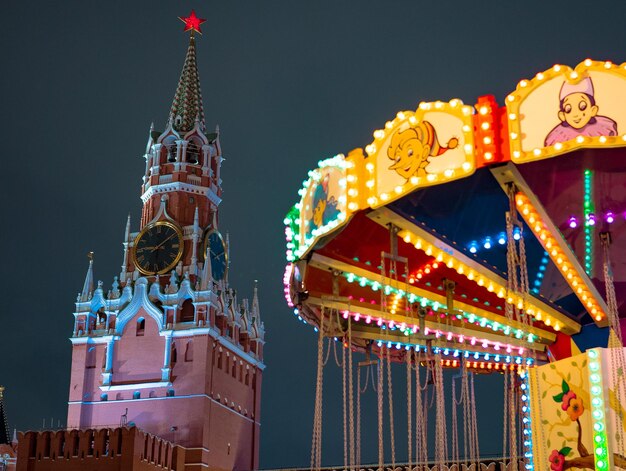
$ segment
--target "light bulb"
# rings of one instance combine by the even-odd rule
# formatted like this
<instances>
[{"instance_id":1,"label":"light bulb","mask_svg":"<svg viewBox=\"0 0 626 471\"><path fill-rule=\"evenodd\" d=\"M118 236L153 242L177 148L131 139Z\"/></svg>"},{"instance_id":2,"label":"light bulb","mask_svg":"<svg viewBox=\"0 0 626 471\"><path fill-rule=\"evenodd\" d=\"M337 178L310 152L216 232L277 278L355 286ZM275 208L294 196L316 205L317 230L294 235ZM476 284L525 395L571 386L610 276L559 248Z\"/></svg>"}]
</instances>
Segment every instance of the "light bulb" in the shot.
<instances>
[{"instance_id":1,"label":"light bulb","mask_svg":"<svg viewBox=\"0 0 626 471\"><path fill-rule=\"evenodd\" d=\"M487 237L484 242L483 247L486 249L490 249L492 246L492 241L490 237Z\"/></svg>"},{"instance_id":2,"label":"light bulb","mask_svg":"<svg viewBox=\"0 0 626 471\"><path fill-rule=\"evenodd\" d=\"M590 213L587 217L587 225L590 226L594 226L596 223L596 218L594 214L592 213Z\"/></svg>"}]
</instances>

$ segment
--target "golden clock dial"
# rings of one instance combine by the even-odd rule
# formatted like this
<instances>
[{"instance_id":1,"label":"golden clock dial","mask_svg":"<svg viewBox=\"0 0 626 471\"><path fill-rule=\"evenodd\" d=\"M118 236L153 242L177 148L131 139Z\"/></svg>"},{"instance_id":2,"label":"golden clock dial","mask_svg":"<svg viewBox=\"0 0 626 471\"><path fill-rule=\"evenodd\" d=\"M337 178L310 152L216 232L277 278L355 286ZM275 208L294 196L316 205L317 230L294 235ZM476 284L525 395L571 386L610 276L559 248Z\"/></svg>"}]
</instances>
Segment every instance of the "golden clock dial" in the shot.
<instances>
[{"instance_id":1,"label":"golden clock dial","mask_svg":"<svg viewBox=\"0 0 626 471\"><path fill-rule=\"evenodd\" d=\"M183 236L181 229L173 223L166 221L159 221L148 225L139 233L134 242L134 247L132 252L134 264L141 273L147 275L163 274L172 270L180 260L183 254L184 245Z\"/></svg>"}]
</instances>

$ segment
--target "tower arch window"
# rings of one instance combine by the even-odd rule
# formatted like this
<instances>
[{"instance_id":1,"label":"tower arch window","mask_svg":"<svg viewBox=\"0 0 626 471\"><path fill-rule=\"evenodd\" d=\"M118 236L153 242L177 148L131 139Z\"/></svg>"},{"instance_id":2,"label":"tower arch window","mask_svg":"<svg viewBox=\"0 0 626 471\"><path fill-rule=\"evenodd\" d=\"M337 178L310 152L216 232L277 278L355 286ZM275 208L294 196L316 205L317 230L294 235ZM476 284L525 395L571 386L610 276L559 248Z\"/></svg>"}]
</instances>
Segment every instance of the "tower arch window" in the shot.
<instances>
[{"instance_id":1,"label":"tower arch window","mask_svg":"<svg viewBox=\"0 0 626 471\"><path fill-rule=\"evenodd\" d=\"M186 345L185 356L185 362L189 362L193 361L193 341L189 340Z\"/></svg>"},{"instance_id":2,"label":"tower arch window","mask_svg":"<svg viewBox=\"0 0 626 471\"><path fill-rule=\"evenodd\" d=\"M96 364L96 347L93 346L88 348L85 361L85 367L88 368L95 368Z\"/></svg>"},{"instance_id":3,"label":"tower arch window","mask_svg":"<svg viewBox=\"0 0 626 471\"><path fill-rule=\"evenodd\" d=\"M108 394L106 393L102 393L101 396L101 401L108 401Z\"/></svg>"},{"instance_id":4,"label":"tower arch window","mask_svg":"<svg viewBox=\"0 0 626 471\"><path fill-rule=\"evenodd\" d=\"M177 146L176 139L172 136L170 136L164 140L164 146L166 150L167 156L167 162L175 162L177 155Z\"/></svg>"},{"instance_id":5,"label":"tower arch window","mask_svg":"<svg viewBox=\"0 0 626 471\"><path fill-rule=\"evenodd\" d=\"M133 394L133 399L139 399L141 398L141 394L140 391L134 391Z\"/></svg>"},{"instance_id":6,"label":"tower arch window","mask_svg":"<svg viewBox=\"0 0 626 471\"><path fill-rule=\"evenodd\" d=\"M188 299L183 302L181 307L180 316L180 322L190 322L194 321L195 313L195 309L191 300L192 299Z\"/></svg>"},{"instance_id":7,"label":"tower arch window","mask_svg":"<svg viewBox=\"0 0 626 471\"><path fill-rule=\"evenodd\" d=\"M191 140L187 146L186 157L186 161L192 164L198 164L200 160L200 156L201 146L195 140Z\"/></svg>"},{"instance_id":8,"label":"tower arch window","mask_svg":"<svg viewBox=\"0 0 626 471\"><path fill-rule=\"evenodd\" d=\"M172 344L171 359L171 366L173 366L176 364L177 360L177 351L176 344L174 343Z\"/></svg>"},{"instance_id":9,"label":"tower arch window","mask_svg":"<svg viewBox=\"0 0 626 471\"><path fill-rule=\"evenodd\" d=\"M136 331L136 336L143 336L145 332L145 319L142 317L141 317L137 320Z\"/></svg>"},{"instance_id":10,"label":"tower arch window","mask_svg":"<svg viewBox=\"0 0 626 471\"><path fill-rule=\"evenodd\" d=\"M166 396L169 397L174 397L175 395L175 390L173 389L168 389L166 393Z\"/></svg>"}]
</instances>

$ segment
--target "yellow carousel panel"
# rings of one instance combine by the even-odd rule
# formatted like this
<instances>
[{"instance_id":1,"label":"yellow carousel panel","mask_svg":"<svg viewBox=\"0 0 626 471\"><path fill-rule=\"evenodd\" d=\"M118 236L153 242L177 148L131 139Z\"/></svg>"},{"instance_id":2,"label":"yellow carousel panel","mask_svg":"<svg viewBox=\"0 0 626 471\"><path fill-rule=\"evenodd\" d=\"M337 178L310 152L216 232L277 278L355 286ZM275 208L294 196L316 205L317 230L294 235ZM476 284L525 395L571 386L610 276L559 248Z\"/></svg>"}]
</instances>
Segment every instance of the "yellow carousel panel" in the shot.
<instances>
[{"instance_id":1,"label":"yellow carousel panel","mask_svg":"<svg viewBox=\"0 0 626 471\"><path fill-rule=\"evenodd\" d=\"M560 64L538 74L531 80L521 80L516 89L506 99L511 157L513 162L520 163L547 158L581 148L626 146L626 65L616 65L610 62L598 62L587 59L574 69Z\"/></svg>"}]
</instances>

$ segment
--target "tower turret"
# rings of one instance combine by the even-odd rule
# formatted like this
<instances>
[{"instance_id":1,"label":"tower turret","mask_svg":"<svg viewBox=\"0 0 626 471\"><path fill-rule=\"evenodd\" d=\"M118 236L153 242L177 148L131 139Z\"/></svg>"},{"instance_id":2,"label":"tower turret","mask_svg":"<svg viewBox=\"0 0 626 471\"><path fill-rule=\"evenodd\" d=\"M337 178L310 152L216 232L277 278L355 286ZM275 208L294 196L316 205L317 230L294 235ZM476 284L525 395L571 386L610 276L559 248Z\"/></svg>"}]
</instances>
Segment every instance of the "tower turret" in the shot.
<instances>
[{"instance_id":1,"label":"tower turret","mask_svg":"<svg viewBox=\"0 0 626 471\"><path fill-rule=\"evenodd\" d=\"M89 258L89 264L80 298L80 300L84 302L89 300L93 292L93 252L89 252L88 256Z\"/></svg>"}]
</instances>

